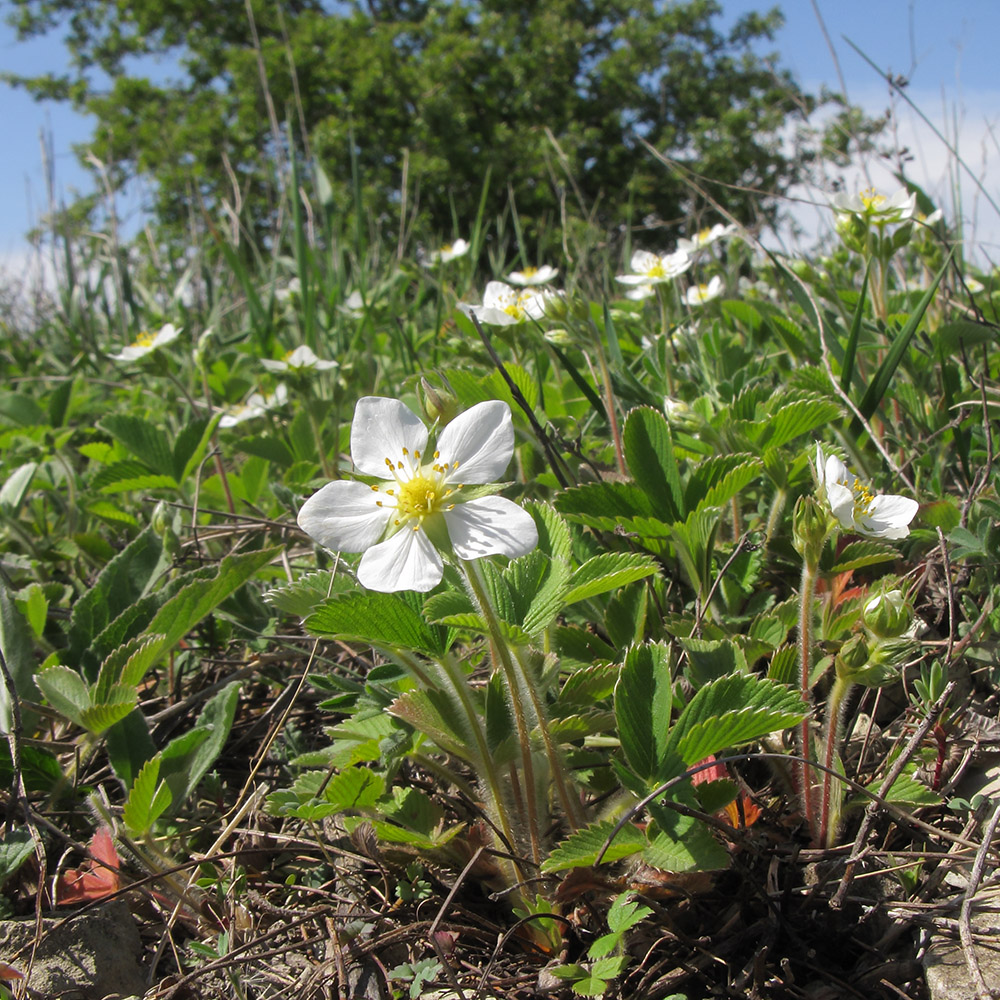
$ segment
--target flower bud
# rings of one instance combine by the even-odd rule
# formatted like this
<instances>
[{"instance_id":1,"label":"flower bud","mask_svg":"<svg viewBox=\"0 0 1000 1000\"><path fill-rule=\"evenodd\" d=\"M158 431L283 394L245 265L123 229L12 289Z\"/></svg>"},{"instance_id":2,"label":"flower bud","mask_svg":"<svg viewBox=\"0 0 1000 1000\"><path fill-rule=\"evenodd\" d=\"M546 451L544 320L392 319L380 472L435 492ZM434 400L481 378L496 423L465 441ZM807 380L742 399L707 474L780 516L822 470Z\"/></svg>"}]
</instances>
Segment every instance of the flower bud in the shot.
<instances>
[{"instance_id":1,"label":"flower bud","mask_svg":"<svg viewBox=\"0 0 1000 1000\"><path fill-rule=\"evenodd\" d=\"M900 225L891 235L888 241L890 252L894 252L906 246L911 240L913 233L913 221L909 220Z\"/></svg>"},{"instance_id":2,"label":"flower bud","mask_svg":"<svg viewBox=\"0 0 1000 1000\"><path fill-rule=\"evenodd\" d=\"M201 368L205 367L207 354L214 336L214 331L213 327L207 327L198 339L195 349L192 353L194 361L197 367Z\"/></svg>"},{"instance_id":3,"label":"flower bud","mask_svg":"<svg viewBox=\"0 0 1000 1000\"><path fill-rule=\"evenodd\" d=\"M422 406L427 417L432 422L437 422L440 427L447 425L459 412L457 401L450 392L433 386L426 378L421 377L419 391Z\"/></svg>"},{"instance_id":4,"label":"flower bud","mask_svg":"<svg viewBox=\"0 0 1000 1000\"><path fill-rule=\"evenodd\" d=\"M859 675L863 674L869 663L869 650L867 641L863 635L858 634L853 636L844 643L835 659L835 669L838 677L855 683Z\"/></svg>"},{"instance_id":5,"label":"flower bud","mask_svg":"<svg viewBox=\"0 0 1000 1000\"><path fill-rule=\"evenodd\" d=\"M868 226L867 220L853 213L842 213L837 216L835 228L843 243L850 249L858 253L865 253L867 244Z\"/></svg>"},{"instance_id":6,"label":"flower bud","mask_svg":"<svg viewBox=\"0 0 1000 1000\"><path fill-rule=\"evenodd\" d=\"M896 589L878 595L866 603L863 612L864 625L877 637L884 639L897 638L903 636L911 626L913 618L912 611L906 602L901 591Z\"/></svg>"},{"instance_id":7,"label":"flower bud","mask_svg":"<svg viewBox=\"0 0 1000 1000\"><path fill-rule=\"evenodd\" d=\"M809 566L818 566L822 550L829 533L830 517L826 510L811 496L806 495L799 498L796 503L793 514L793 545Z\"/></svg>"}]
</instances>

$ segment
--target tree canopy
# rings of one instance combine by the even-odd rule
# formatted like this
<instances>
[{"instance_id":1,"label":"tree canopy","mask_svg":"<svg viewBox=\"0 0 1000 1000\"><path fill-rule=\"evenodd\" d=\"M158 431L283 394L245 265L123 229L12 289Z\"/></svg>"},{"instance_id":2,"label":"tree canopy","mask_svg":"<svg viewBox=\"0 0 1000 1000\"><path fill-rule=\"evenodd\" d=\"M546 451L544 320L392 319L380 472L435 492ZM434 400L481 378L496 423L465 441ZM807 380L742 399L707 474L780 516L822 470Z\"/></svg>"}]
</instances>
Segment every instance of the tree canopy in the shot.
<instances>
[{"instance_id":1,"label":"tree canopy","mask_svg":"<svg viewBox=\"0 0 1000 1000\"><path fill-rule=\"evenodd\" d=\"M10 18L23 37L63 29L70 55L68 73L15 80L38 96L66 99L98 119L90 148L117 184L137 175L151 181L153 216L167 229L186 230L191 212L239 203L254 228L273 220L273 174L294 147L304 164L319 164L331 182L334 203L346 208L358 184L368 213L394 219L404 204L423 226L446 234L474 217L488 173L487 209L500 212L513 196L520 216L534 227L563 211L618 225L630 203L640 217L669 223L705 206L701 199L650 153L646 145L677 159L702 179L711 197L744 220L774 211L775 198L799 178L808 160L782 140L789 118L804 118L816 104L785 71L757 51L781 23L781 13L749 14L724 34L716 24L722 7L714 0L371 0L364 4L297 0L143 0L13 0ZM159 80L150 78L151 57L161 57Z\"/></svg>"}]
</instances>

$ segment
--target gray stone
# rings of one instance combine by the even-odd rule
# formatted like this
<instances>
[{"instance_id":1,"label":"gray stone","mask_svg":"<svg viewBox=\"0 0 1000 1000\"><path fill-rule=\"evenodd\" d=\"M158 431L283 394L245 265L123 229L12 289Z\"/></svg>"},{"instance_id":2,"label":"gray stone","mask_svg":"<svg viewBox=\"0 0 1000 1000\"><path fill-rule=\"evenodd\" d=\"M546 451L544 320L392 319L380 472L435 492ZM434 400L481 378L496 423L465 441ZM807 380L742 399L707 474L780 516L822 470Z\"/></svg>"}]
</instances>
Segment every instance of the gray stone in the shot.
<instances>
[{"instance_id":1,"label":"gray stone","mask_svg":"<svg viewBox=\"0 0 1000 1000\"><path fill-rule=\"evenodd\" d=\"M112 900L67 920L63 917L43 919L41 938L27 982L32 1000L104 1000L108 997L142 996L147 987L140 963L142 945L134 919L123 900ZM0 953L9 960L16 952L21 956L12 964L21 972L28 973L27 964L35 931L35 919L0 921Z\"/></svg>"}]
</instances>

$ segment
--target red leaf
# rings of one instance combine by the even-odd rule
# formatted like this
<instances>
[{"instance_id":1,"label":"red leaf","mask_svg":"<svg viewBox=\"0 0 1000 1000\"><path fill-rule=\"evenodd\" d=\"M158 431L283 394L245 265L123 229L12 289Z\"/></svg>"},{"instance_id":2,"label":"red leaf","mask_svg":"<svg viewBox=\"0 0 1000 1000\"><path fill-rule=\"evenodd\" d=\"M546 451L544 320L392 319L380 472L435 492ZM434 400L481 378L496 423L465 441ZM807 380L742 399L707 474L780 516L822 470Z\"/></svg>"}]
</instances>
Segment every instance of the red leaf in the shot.
<instances>
[{"instance_id":1,"label":"red leaf","mask_svg":"<svg viewBox=\"0 0 1000 1000\"><path fill-rule=\"evenodd\" d=\"M116 892L120 884L118 871L120 864L109 829L103 825L95 832L88 849L91 857L86 860L80 869L68 869L59 876L56 882L56 900L58 905L70 905L102 899Z\"/></svg>"},{"instance_id":2,"label":"red leaf","mask_svg":"<svg viewBox=\"0 0 1000 1000\"><path fill-rule=\"evenodd\" d=\"M7 981L16 980L20 980L24 978L23 974L19 972L4 962L0 961L0 980Z\"/></svg>"}]
</instances>

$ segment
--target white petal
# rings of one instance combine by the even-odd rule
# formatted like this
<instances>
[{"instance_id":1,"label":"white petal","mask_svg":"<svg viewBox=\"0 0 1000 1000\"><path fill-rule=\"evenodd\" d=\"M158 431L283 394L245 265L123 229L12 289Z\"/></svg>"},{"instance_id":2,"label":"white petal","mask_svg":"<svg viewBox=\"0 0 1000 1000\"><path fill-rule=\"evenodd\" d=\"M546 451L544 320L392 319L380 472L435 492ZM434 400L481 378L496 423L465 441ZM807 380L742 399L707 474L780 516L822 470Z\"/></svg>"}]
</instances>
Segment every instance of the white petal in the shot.
<instances>
[{"instance_id":1,"label":"white petal","mask_svg":"<svg viewBox=\"0 0 1000 1000\"><path fill-rule=\"evenodd\" d=\"M363 474L387 478L386 458L396 462L403 461L403 452L406 448L411 456L417 451L424 452L427 442L427 431L420 419L400 400L370 396L360 398L356 407L351 433L351 453L357 471Z\"/></svg>"},{"instance_id":2,"label":"white petal","mask_svg":"<svg viewBox=\"0 0 1000 1000\"><path fill-rule=\"evenodd\" d=\"M386 541L367 549L358 566L358 579L367 589L385 592L408 590L425 592L434 588L441 580L443 573L443 564L440 556L424 532L405 526Z\"/></svg>"},{"instance_id":3,"label":"white petal","mask_svg":"<svg viewBox=\"0 0 1000 1000\"><path fill-rule=\"evenodd\" d=\"M261 359L262 366L271 371L280 372L286 371L289 367L288 362L283 360L265 359Z\"/></svg>"},{"instance_id":4,"label":"white petal","mask_svg":"<svg viewBox=\"0 0 1000 1000\"><path fill-rule=\"evenodd\" d=\"M908 525L917 512L919 505L915 500L897 495L877 495L871 503L868 514L860 520L859 526L865 533L890 539L905 538L909 533Z\"/></svg>"},{"instance_id":5,"label":"white petal","mask_svg":"<svg viewBox=\"0 0 1000 1000\"><path fill-rule=\"evenodd\" d=\"M514 502L498 496L491 496L470 501L444 513L450 539L455 552L461 559L469 560L492 554L501 554L513 557L523 555L535 548L538 541L537 527L532 517Z\"/></svg>"},{"instance_id":6,"label":"white petal","mask_svg":"<svg viewBox=\"0 0 1000 1000\"><path fill-rule=\"evenodd\" d=\"M855 528L854 511L854 496L852 491L838 482L826 481L826 495L832 512L844 528L851 529Z\"/></svg>"},{"instance_id":7,"label":"white petal","mask_svg":"<svg viewBox=\"0 0 1000 1000\"><path fill-rule=\"evenodd\" d=\"M659 256L649 251L641 250L637 250L633 254L630 260L630 270L637 275L643 275L651 270L659 264L660 260Z\"/></svg>"},{"instance_id":8,"label":"white petal","mask_svg":"<svg viewBox=\"0 0 1000 1000\"><path fill-rule=\"evenodd\" d=\"M298 515L298 526L318 542L333 551L361 552L375 544L382 536L394 509L375 505L381 496L364 483L350 481L334 481L323 487L303 504Z\"/></svg>"},{"instance_id":9,"label":"white petal","mask_svg":"<svg viewBox=\"0 0 1000 1000\"><path fill-rule=\"evenodd\" d=\"M450 480L464 484L481 484L496 481L503 475L512 456L514 447L514 434L509 406L503 401L486 401L476 405L458 416L445 427L438 442L439 461L450 468L456 461L459 465L449 476Z\"/></svg>"},{"instance_id":10,"label":"white petal","mask_svg":"<svg viewBox=\"0 0 1000 1000\"><path fill-rule=\"evenodd\" d=\"M498 308L481 305L472 305L465 303L458 303L458 310L468 315L475 314L475 318L483 325L505 326L519 324L522 320Z\"/></svg>"}]
</instances>

